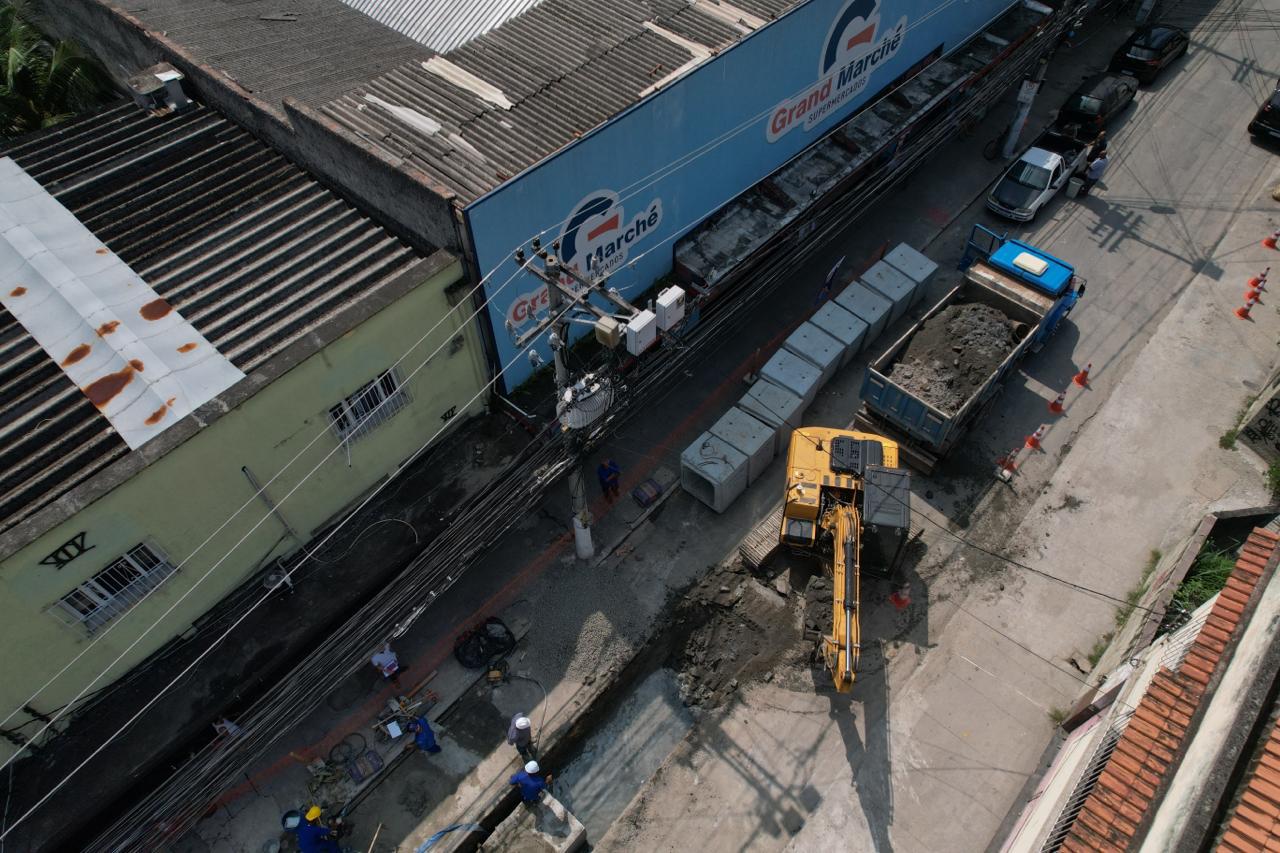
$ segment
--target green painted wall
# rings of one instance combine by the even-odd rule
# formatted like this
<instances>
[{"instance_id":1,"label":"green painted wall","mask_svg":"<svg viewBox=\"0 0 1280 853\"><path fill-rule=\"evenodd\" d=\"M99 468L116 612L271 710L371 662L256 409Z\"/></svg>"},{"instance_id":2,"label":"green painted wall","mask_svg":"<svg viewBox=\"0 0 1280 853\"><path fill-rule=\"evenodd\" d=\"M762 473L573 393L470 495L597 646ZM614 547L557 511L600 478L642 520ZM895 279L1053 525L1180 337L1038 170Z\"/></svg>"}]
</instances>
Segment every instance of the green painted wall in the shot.
<instances>
[{"instance_id":1,"label":"green painted wall","mask_svg":"<svg viewBox=\"0 0 1280 853\"><path fill-rule=\"evenodd\" d=\"M165 456L0 564L0 646L4 651L4 678L0 680L0 706L4 713L23 704L53 674L90 643L81 628L65 625L45 609L139 542L154 543L174 565L191 558L183 568L118 624L32 704L42 711L60 706L105 668L202 577L243 536L245 542L118 663L99 686L119 676L176 635L241 582L269 554L285 531L278 520L269 516L253 533L249 530L268 513L241 470L246 465L264 484L298 453L302 454L268 490L288 520L304 537L361 496L442 427L441 413L456 405L460 417L484 408L484 369L479 334L460 308L406 358L400 369L412 401L389 420L350 444L350 460L329 426L328 409L383 372L449 309L443 289L463 275L457 261L300 364ZM81 530L92 549L59 571L38 562ZM198 552L197 547L234 511L248 501L242 513ZM291 498L285 496L319 462L321 467ZM411 379L408 374L443 342L444 347ZM9 743L0 741L0 755L13 751ZM460 334L465 338L461 349L450 345ZM305 451L306 444L320 432L324 436ZM279 553L296 547L286 540ZM7 727L27 719L19 714Z\"/></svg>"}]
</instances>

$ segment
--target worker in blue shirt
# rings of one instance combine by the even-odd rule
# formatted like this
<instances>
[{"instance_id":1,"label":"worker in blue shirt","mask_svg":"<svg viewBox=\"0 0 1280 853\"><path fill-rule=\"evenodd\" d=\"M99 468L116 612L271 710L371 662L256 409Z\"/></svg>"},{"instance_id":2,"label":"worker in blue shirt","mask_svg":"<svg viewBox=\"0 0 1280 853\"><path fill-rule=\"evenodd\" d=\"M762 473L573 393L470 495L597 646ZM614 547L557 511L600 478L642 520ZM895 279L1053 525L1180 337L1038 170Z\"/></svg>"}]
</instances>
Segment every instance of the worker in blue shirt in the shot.
<instances>
[{"instance_id":1,"label":"worker in blue shirt","mask_svg":"<svg viewBox=\"0 0 1280 853\"><path fill-rule=\"evenodd\" d=\"M407 730L415 735L414 740L414 746L419 749L432 754L441 752L441 747L438 746L434 733L424 716L418 716L407 724Z\"/></svg>"},{"instance_id":2,"label":"worker in blue shirt","mask_svg":"<svg viewBox=\"0 0 1280 853\"><path fill-rule=\"evenodd\" d=\"M537 775L540 771L540 767L537 761L531 760L525 764L522 771L518 772L510 777L509 783L519 788L522 800L525 805L530 807L537 803L542 793L546 788L549 777L543 778Z\"/></svg>"},{"instance_id":3,"label":"worker in blue shirt","mask_svg":"<svg viewBox=\"0 0 1280 853\"><path fill-rule=\"evenodd\" d=\"M597 475L600 487L605 498L610 502L619 496L620 478L620 466L611 458L599 463L597 467Z\"/></svg>"},{"instance_id":4,"label":"worker in blue shirt","mask_svg":"<svg viewBox=\"0 0 1280 853\"><path fill-rule=\"evenodd\" d=\"M299 824L295 831L298 839L298 846L300 853L341 853L341 849L338 843L336 831L318 822L322 812L321 807L312 805L305 815L305 820Z\"/></svg>"}]
</instances>

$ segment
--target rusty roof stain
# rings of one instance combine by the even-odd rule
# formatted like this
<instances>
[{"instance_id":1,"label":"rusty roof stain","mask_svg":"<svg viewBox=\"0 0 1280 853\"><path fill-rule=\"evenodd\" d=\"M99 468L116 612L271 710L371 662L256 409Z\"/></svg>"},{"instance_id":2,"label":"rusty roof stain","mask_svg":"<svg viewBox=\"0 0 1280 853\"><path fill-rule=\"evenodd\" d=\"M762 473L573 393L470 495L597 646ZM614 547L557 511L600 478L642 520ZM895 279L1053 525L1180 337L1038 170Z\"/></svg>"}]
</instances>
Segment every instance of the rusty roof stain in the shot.
<instances>
[{"instance_id":1,"label":"rusty roof stain","mask_svg":"<svg viewBox=\"0 0 1280 853\"><path fill-rule=\"evenodd\" d=\"M1248 537L1233 571L1177 672L1163 666L1155 675L1060 849L1069 853L1088 851L1123 851L1134 845L1145 817L1157 801L1167 775L1175 771L1182 752L1193 733L1193 719L1213 679L1243 623L1248 604L1280 542L1278 534L1257 527ZM1275 761L1261 782L1275 810L1265 832L1280 828L1274 819L1280 812L1280 760ZM1242 821L1240 829L1232 838L1257 838L1262 831L1261 812L1246 811L1231 822ZM1280 850L1280 834L1269 834L1263 846L1219 848L1229 850ZM1280 758L1280 742L1271 758Z\"/></svg>"},{"instance_id":2,"label":"rusty roof stain","mask_svg":"<svg viewBox=\"0 0 1280 853\"><path fill-rule=\"evenodd\" d=\"M366 294L371 293L419 263L421 255L296 166L214 110L201 104L179 114L155 118L126 100L12 142L2 149L163 297L151 312L177 310L240 370L249 373ZM0 530L7 530L129 453L129 448L96 408L145 366L140 363L104 385L83 394L8 311L0 308L0 495ZM96 331L102 336L115 331L108 323Z\"/></svg>"}]
</instances>

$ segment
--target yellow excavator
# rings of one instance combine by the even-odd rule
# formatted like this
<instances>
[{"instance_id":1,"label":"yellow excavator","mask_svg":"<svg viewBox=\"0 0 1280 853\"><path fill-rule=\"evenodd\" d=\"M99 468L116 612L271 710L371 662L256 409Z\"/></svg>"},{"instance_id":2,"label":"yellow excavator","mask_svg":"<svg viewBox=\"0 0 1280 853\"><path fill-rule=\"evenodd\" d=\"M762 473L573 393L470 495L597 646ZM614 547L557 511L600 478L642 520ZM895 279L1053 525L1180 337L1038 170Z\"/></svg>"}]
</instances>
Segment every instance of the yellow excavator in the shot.
<instances>
[{"instance_id":1,"label":"yellow excavator","mask_svg":"<svg viewBox=\"0 0 1280 853\"><path fill-rule=\"evenodd\" d=\"M781 512L780 544L793 551L818 556L832 577L833 607L831 632L820 639L819 651L839 693L851 691L858 669L861 646L860 617L860 581L864 567L887 575L907 542L910 518L910 483L908 471L898 468L898 443L876 434L808 426L794 430L789 446L785 497Z\"/></svg>"}]
</instances>

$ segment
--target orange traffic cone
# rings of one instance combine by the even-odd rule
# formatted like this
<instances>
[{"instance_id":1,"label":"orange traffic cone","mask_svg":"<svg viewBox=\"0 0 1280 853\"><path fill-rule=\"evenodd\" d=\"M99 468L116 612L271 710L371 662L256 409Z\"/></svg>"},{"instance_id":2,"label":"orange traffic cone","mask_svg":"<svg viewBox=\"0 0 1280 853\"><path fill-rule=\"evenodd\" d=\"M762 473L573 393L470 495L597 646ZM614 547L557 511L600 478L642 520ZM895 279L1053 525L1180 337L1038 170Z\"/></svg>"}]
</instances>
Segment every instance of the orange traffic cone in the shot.
<instances>
[{"instance_id":1,"label":"orange traffic cone","mask_svg":"<svg viewBox=\"0 0 1280 853\"><path fill-rule=\"evenodd\" d=\"M1041 425L1035 432L1027 437L1025 441L1025 447L1036 450L1042 449L1041 440L1043 437L1046 429L1046 425Z\"/></svg>"},{"instance_id":2,"label":"orange traffic cone","mask_svg":"<svg viewBox=\"0 0 1280 853\"><path fill-rule=\"evenodd\" d=\"M1078 386L1083 387L1087 386L1092 365L1088 363L1085 368L1073 377L1073 382Z\"/></svg>"},{"instance_id":3,"label":"orange traffic cone","mask_svg":"<svg viewBox=\"0 0 1280 853\"><path fill-rule=\"evenodd\" d=\"M1270 267L1267 267L1259 274L1251 278L1248 282L1250 288L1258 290L1265 290L1266 282Z\"/></svg>"},{"instance_id":4,"label":"orange traffic cone","mask_svg":"<svg viewBox=\"0 0 1280 853\"><path fill-rule=\"evenodd\" d=\"M1062 414L1064 411L1064 405L1066 393L1064 390L1048 405L1048 410L1054 414Z\"/></svg>"},{"instance_id":5,"label":"orange traffic cone","mask_svg":"<svg viewBox=\"0 0 1280 853\"><path fill-rule=\"evenodd\" d=\"M1245 291L1244 298L1247 301L1259 302L1262 292L1255 288L1251 288Z\"/></svg>"},{"instance_id":6,"label":"orange traffic cone","mask_svg":"<svg viewBox=\"0 0 1280 853\"><path fill-rule=\"evenodd\" d=\"M1277 240L1280 239L1280 230L1276 230L1269 236L1263 239L1262 244L1265 248L1273 249L1277 249Z\"/></svg>"},{"instance_id":7,"label":"orange traffic cone","mask_svg":"<svg viewBox=\"0 0 1280 853\"><path fill-rule=\"evenodd\" d=\"M1234 313L1238 318L1246 320L1251 319L1250 314L1250 310L1256 302L1258 300L1252 299L1248 299L1244 306L1235 309Z\"/></svg>"}]
</instances>

